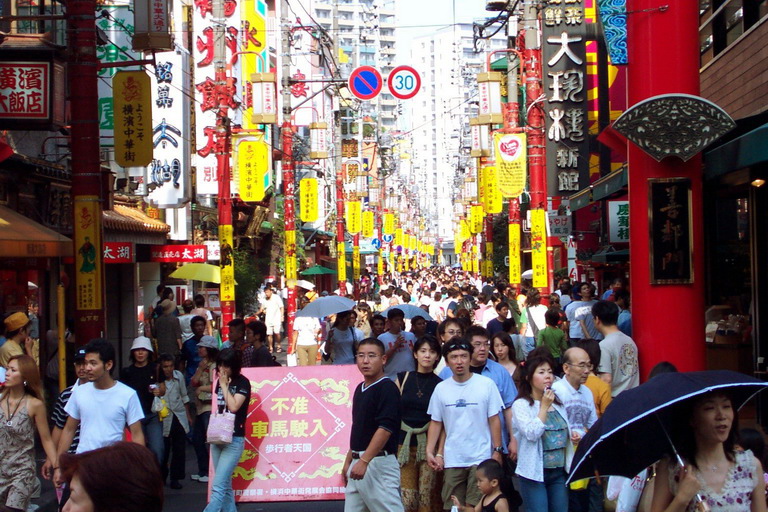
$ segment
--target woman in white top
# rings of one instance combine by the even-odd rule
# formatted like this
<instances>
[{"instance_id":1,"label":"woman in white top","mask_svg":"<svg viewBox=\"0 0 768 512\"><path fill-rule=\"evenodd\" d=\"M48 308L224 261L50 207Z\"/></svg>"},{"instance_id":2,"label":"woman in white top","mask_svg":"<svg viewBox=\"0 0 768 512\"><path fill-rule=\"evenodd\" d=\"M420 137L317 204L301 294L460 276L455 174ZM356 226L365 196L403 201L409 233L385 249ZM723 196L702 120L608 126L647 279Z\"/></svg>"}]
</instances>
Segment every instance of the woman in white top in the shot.
<instances>
[{"instance_id":1,"label":"woman in white top","mask_svg":"<svg viewBox=\"0 0 768 512\"><path fill-rule=\"evenodd\" d=\"M556 512L568 510L568 493L565 481L574 452L571 431L566 412L551 388L554 378L553 368L555 363L550 354L541 350L534 350L527 359L525 365L526 375L521 381L518 390L518 397L513 404L513 431L518 443L518 457L516 473L520 478L520 490L526 510Z\"/></svg>"},{"instance_id":2,"label":"woman in white top","mask_svg":"<svg viewBox=\"0 0 768 512\"><path fill-rule=\"evenodd\" d=\"M313 317L295 317L291 352L297 354L297 364L300 366L315 365L317 361L317 357L321 328L319 320ZM305 300L303 306L309 303Z\"/></svg>"},{"instance_id":3,"label":"woman in white top","mask_svg":"<svg viewBox=\"0 0 768 512\"><path fill-rule=\"evenodd\" d=\"M337 314L335 323L329 333L325 348L326 352L331 354L333 359L333 364L355 364L354 348L364 337L362 331L352 326L355 316L352 310L343 312Z\"/></svg>"},{"instance_id":4,"label":"woman in white top","mask_svg":"<svg viewBox=\"0 0 768 512\"><path fill-rule=\"evenodd\" d=\"M540 304L541 298L540 292L537 289L533 288L528 291L526 298L526 304L522 311L521 319L520 334L525 338L524 353L526 357L535 347L538 331L546 328L545 315L548 309L547 306Z\"/></svg>"}]
</instances>

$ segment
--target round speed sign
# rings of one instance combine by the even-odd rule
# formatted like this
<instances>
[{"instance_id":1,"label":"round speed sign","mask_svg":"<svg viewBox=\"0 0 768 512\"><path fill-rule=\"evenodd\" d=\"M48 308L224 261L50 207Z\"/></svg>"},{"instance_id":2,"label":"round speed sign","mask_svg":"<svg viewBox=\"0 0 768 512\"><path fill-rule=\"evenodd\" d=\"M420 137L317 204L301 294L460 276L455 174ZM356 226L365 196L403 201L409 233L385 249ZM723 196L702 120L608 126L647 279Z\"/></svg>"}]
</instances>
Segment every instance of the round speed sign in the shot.
<instances>
[{"instance_id":1,"label":"round speed sign","mask_svg":"<svg viewBox=\"0 0 768 512\"><path fill-rule=\"evenodd\" d=\"M418 72L411 66L402 65L394 68L388 77L388 87L391 94L399 99L405 100L414 97L419 91L421 84L421 78Z\"/></svg>"}]
</instances>

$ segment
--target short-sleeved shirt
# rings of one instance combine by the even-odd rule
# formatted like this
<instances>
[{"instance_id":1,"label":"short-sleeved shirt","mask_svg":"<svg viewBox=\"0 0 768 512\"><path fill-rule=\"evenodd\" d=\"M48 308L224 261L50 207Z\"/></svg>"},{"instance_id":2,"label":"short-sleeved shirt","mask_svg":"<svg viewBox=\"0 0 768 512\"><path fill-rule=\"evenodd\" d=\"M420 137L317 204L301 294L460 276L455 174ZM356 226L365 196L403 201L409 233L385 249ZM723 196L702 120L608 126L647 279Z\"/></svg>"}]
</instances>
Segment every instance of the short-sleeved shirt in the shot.
<instances>
[{"instance_id":1,"label":"short-sleeved shirt","mask_svg":"<svg viewBox=\"0 0 768 512\"><path fill-rule=\"evenodd\" d=\"M536 346L545 346L554 358L559 358L568 347L565 339L565 334L560 328L549 326L539 331Z\"/></svg>"},{"instance_id":2,"label":"short-sleeved shirt","mask_svg":"<svg viewBox=\"0 0 768 512\"><path fill-rule=\"evenodd\" d=\"M76 386L71 386L64 389L59 395L54 406L52 414L52 419L54 426L60 429L63 429L69 416L65 411L65 407L69 400L73 389ZM74 437L69 449L68 448L68 453L72 454L76 453L77 447L79 442L80 426L77 426Z\"/></svg>"},{"instance_id":3,"label":"short-sleeved shirt","mask_svg":"<svg viewBox=\"0 0 768 512\"><path fill-rule=\"evenodd\" d=\"M252 346L246 347L242 354L242 367L266 367L273 366L273 357L269 350L265 345L262 345L257 349Z\"/></svg>"},{"instance_id":4,"label":"short-sleeved shirt","mask_svg":"<svg viewBox=\"0 0 768 512\"><path fill-rule=\"evenodd\" d=\"M593 395L596 410L598 417L601 417L612 400L610 385L594 374L590 374L587 379L586 383L584 385L590 389Z\"/></svg>"},{"instance_id":5,"label":"short-sleeved shirt","mask_svg":"<svg viewBox=\"0 0 768 512\"><path fill-rule=\"evenodd\" d=\"M399 433L401 421L400 406L400 393L395 383L384 375L381 379L367 386L362 382L356 388L353 396L352 425L350 439L350 449L359 452L365 451L370 443L376 431L380 428L392 433L382 450L390 453L396 453L398 446Z\"/></svg>"},{"instance_id":6,"label":"short-sleeved shirt","mask_svg":"<svg viewBox=\"0 0 768 512\"><path fill-rule=\"evenodd\" d=\"M585 385L581 385L578 390L574 388L564 377L553 383L552 388L564 406L568 417L568 422L572 429L580 429L582 435L598 420L592 391Z\"/></svg>"},{"instance_id":7,"label":"short-sleeved shirt","mask_svg":"<svg viewBox=\"0 0 768 512\"><path fill-rule=\"evenodd\" d=\"M75 387L64 409L67 414L80 422L80 435L77 454L100 448L122 440L125 428L143 419L144 415L136 392L125 384L118 382L108 389L97 389L92 382Z\"/></svg>"},{"instance_id":8,"label":"short-sleeved shirt","mask_svg":"<svg viewBox=\"0 0 768 512\"><path fill-rule=\"evenodd\" d=\"M639 385L639 367L637 346L632 339L619 331L608 334L600 343L601 356L598 373L609 373L611 377L611 394L614 398L623 391Z\"/></svg>"},{"instance_id":9,"label":"short-sleeved shirt","mask_svg":"<svg viewBox=\"0 0 768 512\"><path fill-rule=\"evenodd\" d=\"M586 336L596 340L603 340L603 335L597 329L594 323L594 318L592 314L592 307L597 301L579 301L570 305L566 312L568 320L570 323L570 336L576 339L581 338L585 338L585 334L579 321L583 320L586 324L587 330Z\"/></svg>"},{"instance_id":10,"label":"short-sleeved shirt","mask_svg":"<svg viewBox=\"0 0 768 512\"><path fill-rule=\"evenodd\" d=\"M416 368L415 360L413 356L413 347L416 342L416 337L413 333L405 331L401 331L397 336L387 331L377 337L384 345L385 351L389 351L394 345L400 336L404 337L405 342L388 360L385 368L385 372L388 378L394 380L399 372L414 371Z\"/></svg>"},{"instance_id":11,"label":"short-sleeved shirt","mask_svg":"<svg viewBox=\"0 0 768 512\"><path fill-rule=\"evenodd\" d=\"M22 347L14 341L8 340L0 348L0 367L5 368L11 358L15 356L24 354Z\"/></svg>"},{"instance_id":12,"label":"short-sleeved shirt","mask_svg":"<svg viewBox=\"0 0 768 512\"><path fill-rule=\"evenodd\" d=\"M265 323L269 326L281 325L283 321L282 308L283 310L283 301L279 296L273 293L269 299L264 299L263 305L265 312Z\"/></svg>"},{"instance_id":13,"label":"short-sleeved shirt","mask_svg":"<svg viewBox=\"0 0 768 512\"><path fill-rule=\"evenodd\" d=\"M182 335L181 326L177 317L170 315L163 315L155 320L155 331L159 353L165 353L176 356L181 352L177 340L181 339Z\"/></svg>"},{"instance_id":14,"label":"short-sleeved shirt","mask_svg":"<svg viewBox=\"0 0 768 512\"><path fill-rule=\"evenodd\" d=\"M233 436L240 437L244 437L245 431L245 422L247 415L251 393L251 388L250 383L245 376L241 375L231 381L229 387L229 391L233 396L239 394L245 396L245 400L243 404L235 413L235 427L233 432ZM217 401L219 408L219 412L223 412L226 407L223 392L218 382L216 387Z\"/></svg>"}]
</instances>

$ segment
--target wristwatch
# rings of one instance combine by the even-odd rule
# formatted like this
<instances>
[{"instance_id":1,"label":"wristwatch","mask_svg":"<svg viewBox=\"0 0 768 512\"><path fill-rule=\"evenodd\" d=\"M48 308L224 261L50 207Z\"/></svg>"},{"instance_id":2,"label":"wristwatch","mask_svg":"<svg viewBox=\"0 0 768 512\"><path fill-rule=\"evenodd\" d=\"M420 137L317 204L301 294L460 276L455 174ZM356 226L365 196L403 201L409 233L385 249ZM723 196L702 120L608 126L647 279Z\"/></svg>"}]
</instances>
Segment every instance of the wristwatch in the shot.
<instances>
[{"instance_id":1,"label":"wristwatch","mask_svg":"<svg viewBox=\"0 0 768 512\"><path fill-rule=\"evenodd\" d=\"M502 446L498 446L494 447L494 452L501 453L505 452L504 451L504 447Z\"/></svg>"}]
</instances>

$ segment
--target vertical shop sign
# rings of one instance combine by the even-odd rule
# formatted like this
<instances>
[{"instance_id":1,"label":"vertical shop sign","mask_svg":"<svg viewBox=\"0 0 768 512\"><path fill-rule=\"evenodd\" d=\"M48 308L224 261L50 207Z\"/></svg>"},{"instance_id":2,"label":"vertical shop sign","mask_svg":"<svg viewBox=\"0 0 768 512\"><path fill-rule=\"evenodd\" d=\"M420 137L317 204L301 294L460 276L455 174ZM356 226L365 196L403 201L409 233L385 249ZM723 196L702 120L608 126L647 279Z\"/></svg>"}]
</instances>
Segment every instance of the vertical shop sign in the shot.
<instances>
[{"instance_id":1,"label":"vertical shop sign","mask_svg":"<svg viewBox=\"0 0 768 512\"><path fill-rule=\"evenodd\" d=\"M395 230L394 225L394 214L390 213L383 213L383 228L382 230L384 235L393 235Z\"/></svg>"},{"instance_id":2,"label":"vertical shop sign","mask_svg":"<svg viewBox=\"0 0 768 512\"><path fill-rule=\"evenodd\" d=\"M541 209L535 209L530 211L531 225L531 242L532 256L533 286L538 288L547 287L548 283L547 250L546 237L547 239L547 214L545 210Z\"/></svg>"},{"instance_id":3,"label":"vertical shop sign","mask_svg":"<svg viewBox=\"0 0 768 512\"><path fill-rule=\"evenodd\" d=\"M75 196L74 201L74 207L75 221L79 228L75 230L77 251L75 255L76 271L79 275L76 281L78 283L76 292L77 310L98 310L102 308L102 277L101 258L98 258L98 251L102 248L101 235L97 218L100 210L98 206L100 200L98 196Z\"/></svg>"},{"instance_id":4,"label":"vertical shop sign","mask_svg":"<svg viewBox=\"0 0 768 512\"><path fill-rule=\"evenodd\" d=\"M374 229L375 219L373 211L364 211L362 214L362 236L369 238L374 237Z\"/></svg>"},{"instance_id":5,"label":"vertical shop sign","mask_svg":"<svg viewBox=\"0 0 768 512\"><path fill-rule=\"evenodd\" d=\"M356 282L360 279L361 272L360 251L360 247L356 244L353 248L352 257L353 277Z\"/></svg>"},{"instance_id":6,"label":"vertical shop sign","mask_svg":"<svg viewBox=\"0 0 768 512\"><path fill-rule=\"evenodd\" d=\"M548 193L552 196L569 195L589 184L589 142L587 122L587 87L584 0L546 0L542 14L543 26L543 80L547 103L547 113L546 120Z\"/></svg>"},{"instance_id":7,"label":"vertical shop sign","mask_svg":"<svg viewBox=\"0 0 768 512\"><path fill-rule=\"evenodd\" d=\"M608 201L609 238L611 243L629 243L630 239L629 214L629 201Z\"/></svg>"},{"instance_id":8,"label":"vertical shop sign","mask_svg":"<svg viewBox=\"0 0 768 512\"><path fill-rule=\"evenodd\" d=\"M268 185L263 177L270 174L269 169L270 149L262 135L258 140L246 140L239 142L237 146L236 161L239 194L241 199L246 202L254 202L263 200L266 194L266 189Z\"/></svg>"},{"instance_id":9,"label":"vertical shop sign","mask_svg":"<svg viewBox=\"0 0 768 512\"><path fill-rule=\"evenodd\" d=\"M497 214L502 212L502 196L498 181L497 168L494 166L485 166L480 170L483 174L484 198L484 209L487 214Z\"/></svg>"},{"instance_id":10,"label":"vertical shop sign","mask_svg":"<svg viewBox=\"0 0 768 512\"><path fill-rule=\"evenodd\" d=\"M296 243L296 230L289 230L284 232L286 253L285 256L285 275L287 280L296 280L298 268L297 266Z\"/></svg>"},{"instance_id":11,"label":"vertical shop sign","mask_svg":"<svg viewBox=\"0 0 768 512\"><path fill-rule=\"evenodd\" d=\"M122 167L142 167L147 165L152 161L153 147L151 132L152 122L152 107L151 82L149 77L145 71L119 71L112 79L115 129L114 128L115 162Z\"/></svg>"},{"instance_id":12,"label":"vertical shop sign","mask_svg":"<svg viewBox=\"0 0 768 512\"><path fill-rule=\"evenodd\" d=\"M346 222L346 228L349 233L354 234L360 234L362 227L362 203L359 201L350 201L345 204Z\"/></svg>"},{"instance_id":13,"label":"vertical shop sign","mask_svg":"<svg viewBox=\"0 0 768 512\"><path fill-rule=\"evenodd\" d=\"M345 244L342 240L342 242L337 242L337 278L339 283L343 283L347 280L346 265L346 259Z\"/></svg>"},{"instance_id":14,"label":"vertical shop sign","mask_svg":"<svg viewBox=\"0 0 768 512\"><path fill-rule=\"evenodd\" d=\"M510 284L520 284L522 279L521 276L521 255L520 251L521 233L521 227L519 223L512 223L508 225L509 251L508 257L509 261L509 280Z\"/></svg>"},{"instance_id":15,"label":"vertical shop sign","mask_svg":"<svg viewBox=\"0 0 768 512\"><path fill-rule=\"evenodd\" d=\"M235 300L234 254L233 246L233 229L232 225L219 225L220 259L220 273L221 277L220 290L220 300L224 302Z\"/></svg>"},{"instance_id":16,"label":"vertical shop sign","mask_svg":"<svg viewBox=\"0 0 768 512\"><path fill-rule=\"evenodd\" d=\"M649 178L650 254L650 284L689 284L694 282L692 251L692 225L691 180L687 178Z\"/></svg>"},{"instance_id":17,"label":"vertical shop sign","mask_svg":"<svg viewBox=\"0 0 768 512\"><path fill-rule=\"evenodd\" d=\"M525 134L510 134L494 133L494 147L498 184L502 198L517 198L525 188L527 176L527 147Z\"/></svg>"},{"instance_id":18,"label":"vertical shop sign","mask_svg":"<svg viewBox=\"0 0 768 512\"><path fill-rule=\"evenodd\" d=\"M300 201L300 212L301 220L305 222L315 222L318 218L319 213L318 212L318 180L315 178L305 178L300 181L299 189Z\"/></svg>"}]
</instances>

